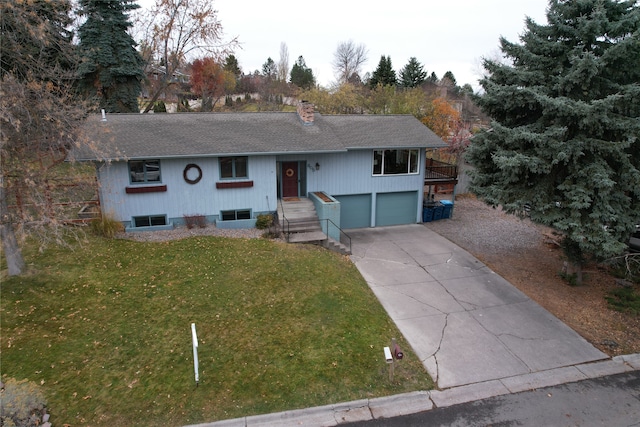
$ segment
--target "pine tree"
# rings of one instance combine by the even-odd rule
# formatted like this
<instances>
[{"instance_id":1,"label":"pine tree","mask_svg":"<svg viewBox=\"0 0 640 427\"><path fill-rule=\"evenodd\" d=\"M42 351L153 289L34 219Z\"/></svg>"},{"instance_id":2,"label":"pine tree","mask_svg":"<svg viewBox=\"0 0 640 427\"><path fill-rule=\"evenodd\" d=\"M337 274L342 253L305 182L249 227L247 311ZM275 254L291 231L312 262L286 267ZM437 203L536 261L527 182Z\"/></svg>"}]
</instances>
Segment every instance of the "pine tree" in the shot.
<instances>
[{"instance_id":1,"label":"pine tree","mask_svg":"<svg viewBox=\"0 0 640 427\"><path fill-rule=\"evenodd\" d=\"M77 65L77 55L72 45L73 33L67 29L72 25L71 13L72 7L70 0L61 0L53 2L47 2L28 0L19 3L5 2L0 2L0 27L1 31L0 44L0 59L1 63L0 76L11 74L22 82L28 78L34 78L48 81L58 79L64 74L64 79L71 79Z\"/></svg>"},{"instance_id":2,"label":"pine tree","mask_svg":"<svg viewBox=\"0 0 640 427\"><path fill-rule=\"evenodd\" d=\"M383 86L397 86L397 79L395 71L393 69L390 57L389 56L385 57L384 54L381 58L377 68L372 74L371 78L369 81L369 87L374 88L379 84Z\"/></svg>"},{"instance_id":3,"label":"pine tree","mask_svg":"<svg viewBox=\"0 0 640 427\"><path fill-rule=\"evenodd\" d=\"M268 79L271 80L275 80L277 76L277 66L276 64L271 57L268 57L267 61L262 65L262 75Z\"/></svg>"},{"instance_id":4,"label":"pine tree","mask_svg":"<svg viewBox=\"0 0 640 427\"><path fill-rule=\"evenodd\" d=\"M300 88L307 90L314 86L315 80L312 70L306 66L304 58L301 55L293 66L290 75L290 82Z\"/></svg>"},{"instance_id":5,"label":"pine tree","mask_svg":"<svg viewBox=\"0 0 640 427\"><path fill-rule=\"evenodd\" d=\"M425 82L427 77L427 73L424 69L423 65L414 57L411 57L408 62L405 66L400 72L400 85L407 88L412 88L417 87L421 85Z\"/></svg>"},{"instance_id":6,"label":"pine tree","mask_svg":"<svg viewBox=\"0 0 640 427\"><path fill-rule=\"evenodd\" d=\"M443 76L443 81L446 79L451 85L451 86L455 87L457 86L457 82L455 77L453 73L451 71L447 71Z\"/></svg>"},{"instance_id":7,"label":"pine tree","mask_svg":"<svg viewBox=\"0 0 640 427\"><path fill-rule=\"evenodd\" d=\"M240 67L237 58L232 54L227 56L225 60L224 66L224 70L229 72L234 75L237 82L242 76L242 71Z\"/></svg>"},{"instance_id":8,"label":"pine tree","mask_svg":"<svg viewBox=\"0 0 640 427\"><path fill-rule=\"evenodd\" d=\"M136 43L127 31L131 24L126 13L139 7L133 0L80 0L80 14L88 19L79 29L80 42L79 47L82 61L78 70L80 91L91 97L97 98L100 107L109 112L139 112L137 99L141 92L141 82L144 78L142 57L136 49Z\"/></svg>"},{"instance_id":9,"label":"pine tree","mask_svg":"<svg viewBox=\"0 0 640 427\"><path fill-rule=\"evenodd\" d=\"M485 93L478 100L481 107L493 120L492 129L475 136L466 157L475 167L471 190L492 205L502 205L508 212L517 213L526 205L533 221L551 226L565 234L565 254L578 268L591 257L602 259L617 255L625 250L625 243L640 217L640 10L635 1L595 0L571 1L551 0L547 13L548 25L540 25L528 18L520 45L501 38L501 50L511 65L488 60L483 61L489 76L480 81Z\"/></svg>"}]
</instances>

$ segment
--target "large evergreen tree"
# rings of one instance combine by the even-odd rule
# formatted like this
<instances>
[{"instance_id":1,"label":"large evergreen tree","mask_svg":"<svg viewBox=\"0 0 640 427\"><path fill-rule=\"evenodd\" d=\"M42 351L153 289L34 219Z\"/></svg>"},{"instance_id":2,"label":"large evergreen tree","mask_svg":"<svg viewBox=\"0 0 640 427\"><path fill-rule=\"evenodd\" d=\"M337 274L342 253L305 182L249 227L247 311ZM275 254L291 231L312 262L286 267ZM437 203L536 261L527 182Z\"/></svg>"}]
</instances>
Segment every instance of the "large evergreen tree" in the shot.
<instances>
[{"instance_id":1,"label":"large evergreen tree","mask_svg":"<svg viewBox=\"0 0 640 427\"><path fill-rule=\"evenodd\" d=\"M388 86L397 86L397 77L395 72L393 69L390 57L383 55L381 58L377 68L373 73L369 81L369 86L374 89L377 85Z\"/></svg>"},{"instance_id":2,"label":"large evergreen tree","mask_svg":"<svg viewBox=\"0 0 640 427\"><path fill-rule=\"evenodd\" d=\"M565 234L565 254L579 267L590 257L607 258L621 253L630 234L640 219L640 11L636 1L596 0L567 1L551 0L547 12L548 25L540 25L528 18L520 44L501 39L501 49L509 64L488 60L483 61L489 76L480 81L485 93L478 100L481 107L494 120L491 129L476 136L468 151L467 158L475 167L471 190L492 205L501 205L511 213L520 212L526 204L533 221L549 225Z\"/></svg>"},{"instance_id":3,"label":"large evergreen tree","mask_svg":"<svg viewBox=\"0 0 640 427\"><path fill-rule=\"evenodd\" d=\"M138 97L141 92L141 82L144 77L144 66L142 58L136 48L136 43L127 31L131 25L127 13L139 7L134 0L80 0L80 14L86 17L86 21L79 29L80 42L79 47L82 61L78 70L80 91L93 98L97 98L100 107L109 112L139 112Z\"/></svg>"},{"instance_id":4,"label":"large evergreen tree","mask_svg":"<svg viewBox=\"0 0 640 427\"><path fill-rule=\"evenodd\" d=\"M412 88L417 87L421 85L425 82L427 77L427 73L424 69L423 65L414 57L411 57L408 62L405 66L400 72L400 85L407 88Z\"/></svg>"},{"instance_id":5,"label":"large evergreen tree","mask_svg":"<svg viewBox=\"0 0 640 427\"><path fill-rule=\"evenodd\" d=\"M307 90L314 86L315 80L312 70L306 66L304 58L301 55L293 66L290 75L290 82L300 88Z\"/></svg>"},{"instance_id":6,"label":"large evergreen tree","mask_svg":"<svg viewBox=\"0 0 640 427\"><path fill-rule=\"evenodd\" d=\"M48 81L62 78L67 81L73 78L72 73L77 65L76 53L72 46L73 34L69 29L72 25L71 12L72 6L70 0L61 0L53 2L46 2L31 0L27 0L19 3L7 2L0 2L0 24L1 28L0 47L0 76L11 74L18 79L23 81L29 78L39 79Z\"/></svg>"}]
</instances>

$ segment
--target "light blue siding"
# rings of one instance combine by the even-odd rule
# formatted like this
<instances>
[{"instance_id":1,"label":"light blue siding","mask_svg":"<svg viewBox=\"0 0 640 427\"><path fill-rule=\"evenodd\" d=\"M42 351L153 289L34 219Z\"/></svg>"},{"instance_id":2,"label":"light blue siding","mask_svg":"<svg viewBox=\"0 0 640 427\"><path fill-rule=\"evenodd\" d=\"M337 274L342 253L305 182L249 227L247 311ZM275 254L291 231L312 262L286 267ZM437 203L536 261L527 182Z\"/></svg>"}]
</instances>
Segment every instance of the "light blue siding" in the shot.
<instances>
[{"instance_id":1,"label":"light blue siding","mask_svg":"<svg viewBox=\"0 0 640 427\"><path fill-rule=\"evenodd\" d=\"M339 229L342 228L341 223L341 205L339 201L329 196L333 200L330 202L326 202L319 197L314 193L309 193L309 197L314 204L321 226L323 232L336 241L340 241L340 234Z\"/></svg>"},{"instance_id":2,"label":"light blue siding","mask_svg":"<svg viewBox=\"0 0 640 427\"><path fill-rule=\"evenodd\" d=\"M311 167L306 168L306 184L308 192L319 191L324 191L330 195L362 194L382 192L411 191L422 188L424 179L424 150L421 150L419 173L412 175L373 176L373 150L352 150L344 153L309 154L278 156L278 161L306 161ZM314 170L317 162L320 166L319 170Z\"/></svg>"},{"instance_id":3,"label":"light blue siding","mask_svg":"<svg viewBox=\"0 0 640 427\"><path fill-rule=\"evenodd\" d=\"M278 161L306 161L311 167L306 168L306 188L308 192L323 191L343 202L345 196L364 195L370 195L368 212L372 214L368 222L364 219L365 213L359 218L349 218L348 212L345 226L343 214L349 211L343 204L341 208L341 228L364 227L374 226L379 223L377 219L376 199L378 194L414 192L416 202L403 208L411 211L404 214L404 223L418 223L421 214L418 206L422 205L424 178L424 167L425 149L420 150L420 162L417 174L378 176L373 176L373 149L362 149L339 153L289 155L285 156L278 156ZM318 170L314 170L316 162L320 166ZM382 219L383 224L387 219ZM382 214L387 215L383 210Z\"/></svg>"},{"instance_id":4,"label":"light blue siding","mask_svg":"<svg viewBox=\"0 0 640 427\"><path fill-rule=\"evenodd\" d=\"M163 213L167 216L169 221L182 222L184 215L204 215L210 220L217 218L222 210L251 209L254 216L263 213L276 211L276 164L274 156L258 156L249 158L248 179L220 180L218 158L207 158L161 159L161 168L162 184L167 186L167 192L159 192L135 194L126 194L126 187L136 186L129 183L127 162L114 162L100 167L98 172L101 185L100 192L103 211L126 223L134 216ZM202 169L202 178L197 184L188 184L183 177L184 168L191 163L197 164ZM249 181L253 181L253 186L248 188L216 188L216 182Z\"/></svg>"},{"instance_id":5,"label":"light blue siding","mask_svg":"<svg viewBox=\"0 0 640 427\"><path fill-rule=\"evenodd\" d=\"M294 155L280 155L248 156L248 179L221 180L217 157L169 159L160 159L162 185L167 185L167 191L137 194L126 194L126 187L140 187L130 184L127 161L114 162L100 167L98 172L101 185L101 202L104 212L127 224L132 217L153 214L165 214L169 222L182 223L184 215L203 215L210 221L217 221L222 210L239 210L250 209L254 220L257 215L275 211L277 202L277 166L283 161L297 161L308 166L300 173L304 178L305 193L322 191L331 196L336 196L341 203L341 228L374 226L379 224L419 222L424 178L424 149L420 149L420 160L419 173L410 175L373 176L373 149L363 149L336 153L306 153ZM196 184L188 184L183 177L184 168L189 164L197 164L202 171L202 179ZM407 202L407 192L415 195L410 203L402 203L402 215L388 212L385 207L394 193L401 200ZM249 188L216 188L216 182L250 181L254 183ZM382 205L378 199L382 196Z\"/></svg>"}]
</instances>

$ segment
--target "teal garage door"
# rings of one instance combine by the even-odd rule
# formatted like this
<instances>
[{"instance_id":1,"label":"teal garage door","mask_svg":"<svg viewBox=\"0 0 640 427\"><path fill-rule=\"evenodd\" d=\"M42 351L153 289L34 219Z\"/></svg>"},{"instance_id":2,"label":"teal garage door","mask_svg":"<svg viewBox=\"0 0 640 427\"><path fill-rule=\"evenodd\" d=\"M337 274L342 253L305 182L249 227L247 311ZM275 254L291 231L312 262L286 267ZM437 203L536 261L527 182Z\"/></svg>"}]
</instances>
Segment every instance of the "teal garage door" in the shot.
<instances>
[{"instance_id":1,"label":"teal garage door","mask_svg":"<svg viewBox=\"0 0 640 427\"><path fill-rule=\"evenodd\" d=\"M358 195L352 195L334 196L340 203L340 227L343 229L360 228L371 227L371 194L360 194Z\"/></svg>"},{"instance_id":2,"label":"teal garage door","mask_svg":"<svg viewBox=\"0 0 640 427\"><path fill-rule=\"evenodd\" d=\"M413 224L417 222L418 192L397 192L395 193L378 193L376 200L376 226L382 226L406 224Z\"/></svg>"}]
</instances>

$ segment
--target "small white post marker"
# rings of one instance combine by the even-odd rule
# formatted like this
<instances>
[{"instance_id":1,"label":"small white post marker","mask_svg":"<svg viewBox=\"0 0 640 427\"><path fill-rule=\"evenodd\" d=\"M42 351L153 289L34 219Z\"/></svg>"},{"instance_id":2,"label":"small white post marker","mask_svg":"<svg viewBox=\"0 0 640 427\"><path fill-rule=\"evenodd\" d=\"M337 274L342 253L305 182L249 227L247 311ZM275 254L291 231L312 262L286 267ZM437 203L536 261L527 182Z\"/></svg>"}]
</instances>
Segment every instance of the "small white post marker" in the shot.
<instances>
[{"instance_id":1,"label":"small white post marker","mask_svg":"<svg viewBox=\"0 0 640 427\"><path fill-rule=\"evenodd\" d=\"M199 382L199 373L198 350L198 342L195 323L192 323L191 326L192 336L193 352L194 362L194 366L195 378L196 386L198 386Z\"/></svg>"},{"instance_id":2,"label":"small white post marker","mask_svg":"<svg viewBox=\"0 0 640 427\"><path fill-rule=\"evenodd\" d=\"M389 364L389 379L392 383L394 376L394 363L392 354L390 348L385 346L384 348L384 352L386 363Z\"/></svg>"}]
</instances>

